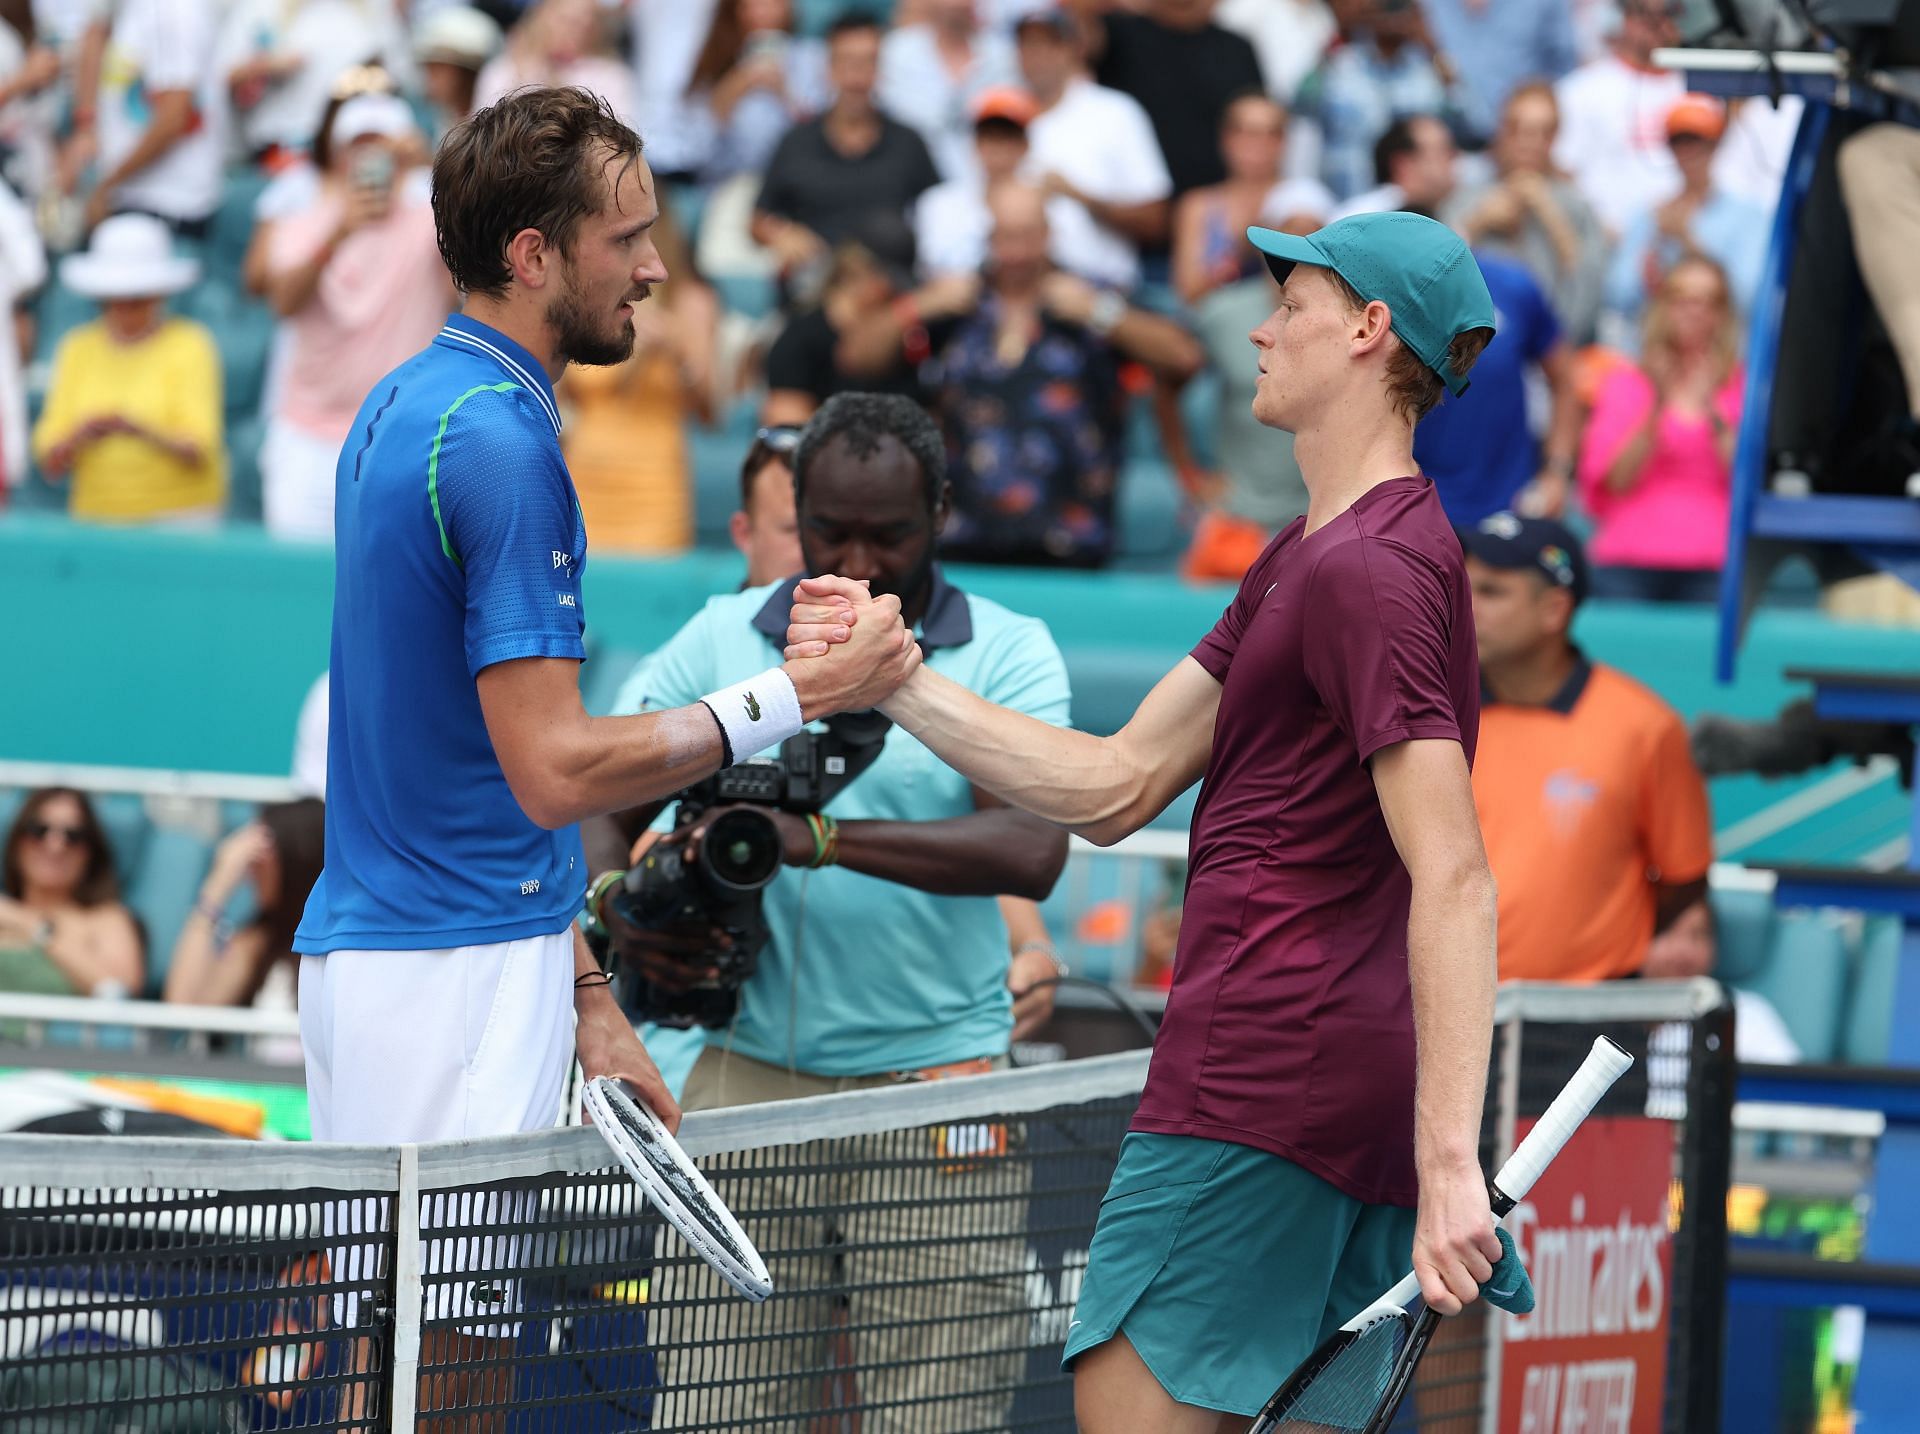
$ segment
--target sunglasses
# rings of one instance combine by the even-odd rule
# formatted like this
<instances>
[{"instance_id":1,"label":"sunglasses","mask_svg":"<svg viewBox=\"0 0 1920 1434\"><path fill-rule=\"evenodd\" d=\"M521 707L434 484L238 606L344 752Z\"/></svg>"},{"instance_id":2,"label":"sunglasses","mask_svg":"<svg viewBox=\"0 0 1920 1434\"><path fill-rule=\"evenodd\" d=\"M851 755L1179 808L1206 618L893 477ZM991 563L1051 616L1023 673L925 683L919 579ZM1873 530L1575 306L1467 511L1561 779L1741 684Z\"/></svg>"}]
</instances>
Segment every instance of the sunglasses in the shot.
<instances>
[{"instance_id":1,"label":"sunglasses","mask_svg":"<svg viewBox=\"0 0 1920 1434\"><path fill-rule=\"evenodd\" d=\"M26 837L35 842L44 843L57 835L63 844L70 846L91 845L90 836L85 828L38 821L26 823L23 829Z\"/></svg>"},{"instance_id":2,"label":"sunglasses","mask_svg":"<svg viewBox=\"0 0 1920 1434\"><path fill-rule=\"evenodd\" d=\"M755 435L756 442L763 445L773 453L784 456L793 453L799 445L802 434L802 428L785 425L759 428Z\"/></svg>"}]
</instances>

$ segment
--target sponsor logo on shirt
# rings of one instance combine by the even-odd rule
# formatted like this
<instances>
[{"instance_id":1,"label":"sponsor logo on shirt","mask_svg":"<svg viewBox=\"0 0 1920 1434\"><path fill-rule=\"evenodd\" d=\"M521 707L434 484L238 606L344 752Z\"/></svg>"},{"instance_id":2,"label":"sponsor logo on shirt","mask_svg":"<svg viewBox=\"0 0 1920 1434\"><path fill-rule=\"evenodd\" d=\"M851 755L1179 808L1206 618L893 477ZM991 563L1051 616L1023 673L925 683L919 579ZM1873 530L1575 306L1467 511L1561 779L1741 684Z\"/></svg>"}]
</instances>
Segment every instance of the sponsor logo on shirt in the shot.
<instances>
[{"instance_id":1,"label":"sponsor logo on shirt","mask_svg":"<svg viewBox=\"0 0 1920 1434\"><path fill-rule=\"evenodd\" d=\"M570 573L573 558L572 554L557 550L550 550L552 565L555 570L567 569Z\"/></svg>"},{"instance_id":2,"label":"sponsor logo on shirt","mask_svg":"<svg viewBox=\"0 0 1920 1434\"><path fill-rule=\"evenodd\" d=\"M1553 773L1547 778L1543 793L1552 821L1562 834L1570 835L1577 830L1586 813L1594 804L1599 794L1598 783L1571 769L1563 769Z\"/></svg>"},{"instance_id":3,"label":"sponsor logo on shirt","mask_svg":"<svg viewBox=\"0 0 1920 1434\"><path fill-rule=\"evenodd\" d=\"M541 888L541 884L538 878L521 882L520 891L523 896L538 894Z\"/></svg>"}]
</instances>

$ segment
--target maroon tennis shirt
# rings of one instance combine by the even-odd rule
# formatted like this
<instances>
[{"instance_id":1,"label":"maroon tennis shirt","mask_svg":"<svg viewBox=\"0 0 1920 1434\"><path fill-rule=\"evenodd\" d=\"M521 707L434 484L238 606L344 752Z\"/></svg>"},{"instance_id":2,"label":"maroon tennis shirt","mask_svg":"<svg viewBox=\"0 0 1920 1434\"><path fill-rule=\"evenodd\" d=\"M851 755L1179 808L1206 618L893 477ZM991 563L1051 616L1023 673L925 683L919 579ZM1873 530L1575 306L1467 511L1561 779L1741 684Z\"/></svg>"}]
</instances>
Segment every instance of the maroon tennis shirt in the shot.
<instances>
[{"instance_id":1,"label":"maroon tennis shirt","mask_svg":"<svg viewBox=\"0 0 1920 1434\"><path fill-rule=\"evenodd\" d=\"M1377 484L1347 511L1308 536L1300 519L1279 534L1246 576L1234 602L1192 655L1223 685L1212 750L1193 821L1190 870L1172 987L1133 1130L1248 1144L1291 1160L1366 1203L1416 1205L1413 1138L1415 1059L1407 942L1411 882L1390 837L1366 763L1378 750L1413 738L1458 740L1471 761L1478 727L1479 682L1470 593L1459 545L1429 481L1406 477Z\"/></svg>"}]
</instances>

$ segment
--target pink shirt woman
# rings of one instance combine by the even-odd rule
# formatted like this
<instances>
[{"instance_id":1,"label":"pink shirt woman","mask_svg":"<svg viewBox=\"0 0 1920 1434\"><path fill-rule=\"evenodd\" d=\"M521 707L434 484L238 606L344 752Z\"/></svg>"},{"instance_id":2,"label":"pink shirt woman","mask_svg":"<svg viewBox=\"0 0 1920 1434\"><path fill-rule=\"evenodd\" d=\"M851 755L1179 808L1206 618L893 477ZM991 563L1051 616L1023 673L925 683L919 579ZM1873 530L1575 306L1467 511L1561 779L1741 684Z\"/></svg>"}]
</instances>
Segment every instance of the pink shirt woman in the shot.
<instances>
[{"instance_id":1,"label":"pink shirt woman","mask_svg":"<svg viewBox=\"0 0 1920 1434\"><path fill-rule=\"evenodd\" d=\"M1648 311L1641 363L1616 369L1600 387L1585 437L1578 475L1583 502L1597 525L1589 544L1596 595L1634 600L1712 601L1725 556L1730 516L1731 463L1745 380L1734 351L1735 329L1725 276L1711 260L1690 256L1670 270Z\"/></svg>"}]
</instances>

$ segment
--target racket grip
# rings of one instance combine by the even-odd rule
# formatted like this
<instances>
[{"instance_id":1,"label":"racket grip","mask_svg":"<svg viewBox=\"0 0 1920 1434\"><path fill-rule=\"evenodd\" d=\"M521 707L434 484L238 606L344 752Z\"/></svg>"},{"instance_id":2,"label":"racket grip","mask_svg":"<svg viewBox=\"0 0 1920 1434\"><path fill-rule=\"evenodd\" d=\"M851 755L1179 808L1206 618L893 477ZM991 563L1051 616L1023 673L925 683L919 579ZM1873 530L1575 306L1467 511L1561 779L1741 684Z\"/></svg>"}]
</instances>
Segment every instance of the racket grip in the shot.
<instances>
[{"instance_id":1,"label":"racket grip","mask_svg":"<svg viewBox=\"0 0 1920 1434\"><path fill-rule=\"evenodd\" d=\"M1561 1091L1498 1173L1494 1182L1497 1191L1515 1203L1523 1199L1602 1096L1633 1063L1633 1058L1620 1046L1605 1036L1598 1037L1578 1072Z\"/></svg>"}]
</instances>

